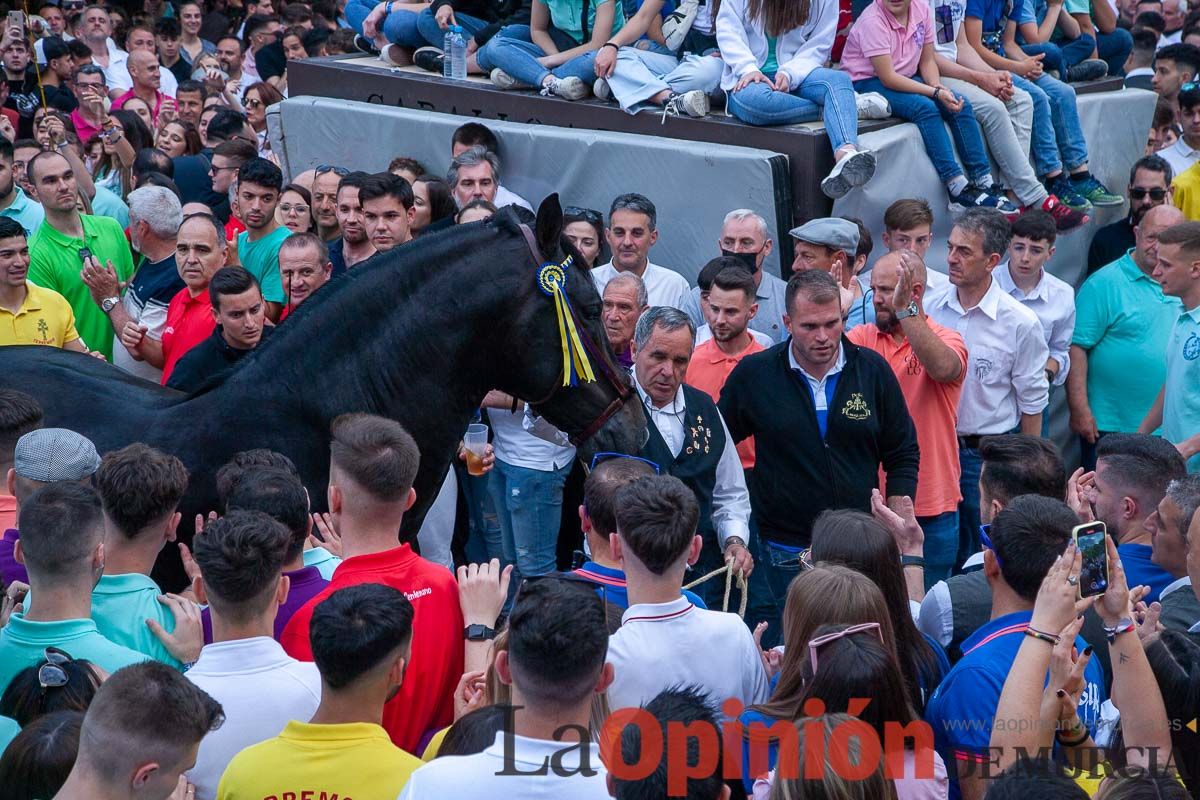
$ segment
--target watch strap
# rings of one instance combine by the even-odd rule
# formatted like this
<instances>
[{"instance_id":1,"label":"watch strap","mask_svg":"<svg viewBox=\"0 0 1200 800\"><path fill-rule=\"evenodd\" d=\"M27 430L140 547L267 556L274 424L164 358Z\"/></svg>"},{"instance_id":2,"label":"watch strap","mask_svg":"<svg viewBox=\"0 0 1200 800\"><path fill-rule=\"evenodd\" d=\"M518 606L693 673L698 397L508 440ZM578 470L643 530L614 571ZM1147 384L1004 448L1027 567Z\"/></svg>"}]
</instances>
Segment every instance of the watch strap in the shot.
<instances>
[{"instance_id":1,"label":"watch strap","mask_svg":"<svg viewBox=\"0 0 1200 800\"><path fill-rule=\"evenodd\" d=\"M480 624L473 624L464 627L464 638L469 641L485 641L492 640L496 637L496 632L494 628Z\"/></svg>"}]
</instances>

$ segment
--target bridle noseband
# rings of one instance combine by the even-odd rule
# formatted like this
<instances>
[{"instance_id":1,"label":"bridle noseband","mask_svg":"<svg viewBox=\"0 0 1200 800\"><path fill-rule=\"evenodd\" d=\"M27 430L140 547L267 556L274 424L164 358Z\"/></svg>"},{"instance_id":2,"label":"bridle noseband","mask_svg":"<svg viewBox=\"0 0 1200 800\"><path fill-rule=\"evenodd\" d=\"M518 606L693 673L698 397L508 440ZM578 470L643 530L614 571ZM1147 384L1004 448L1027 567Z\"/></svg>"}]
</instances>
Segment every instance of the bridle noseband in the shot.
<instances>
[{"instance_id":1,"label":"bridle noseband","mask_svg":"<svg viewBox=\"0 0 1200 800\"><path fill-rule=\"evenodd\" d=\"M580 322L573 308L568 306L568 312L588 358L597 365L600 374L618 395L610 404L577 435L568 437L572 444L577 446L595 434L620 410L633 394L626 382L621 379L606 350L598 347L588 331ZM540 269L549 263L537 243L533 233L528 225L521 223L519 227L535 264ZM549 400L560 387L556 386L542 401L531 401L531 405L540 405Z\"/></svg>"}]
</instances>

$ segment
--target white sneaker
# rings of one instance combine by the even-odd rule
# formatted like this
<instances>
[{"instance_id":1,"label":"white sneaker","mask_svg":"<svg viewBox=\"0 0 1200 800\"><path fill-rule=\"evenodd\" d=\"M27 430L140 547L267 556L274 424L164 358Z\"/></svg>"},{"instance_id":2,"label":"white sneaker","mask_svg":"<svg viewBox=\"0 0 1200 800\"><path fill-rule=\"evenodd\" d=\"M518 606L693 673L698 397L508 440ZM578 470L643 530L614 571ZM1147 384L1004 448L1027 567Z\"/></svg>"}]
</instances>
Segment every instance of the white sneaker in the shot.
<instances>
[{"instance_id":1,"label":"white sneaker","mask_svg":"<svg viewBox=\"0 0 1200 800\"><path fill-rule=\"evenodd\" d=\"M381 62L393 67L404 67L413 65L412 50L396 44L390 44L380 50L379 58Z\"/></svg>"},{"instance_id":2,"label":"white sneaker","mask_svg":"<svg viewBox=\"0 0 1200 800\"><path fill-rule=\"evenodd\" d=\"M844 196L852 189L866 183L873 177L876 167L876 156L869 150L855 150L844 155L838 160L828 176L821 183L822 193L835 200Z\"/></svg>"},{"instance_id":3,"label":"white sneaker","mask_svg":"<svg viewBox=\"0 0 1200 800\"><path fill-rule=\"evenodd\" d=\"M494 68L491 72L489 77L492 83L497 87L503 90L508 90L513 88L517 85L517 81L500 68Z\"/></svg>"},{"instance_id":4,"label":"white sneaker","mask_svg":"<svg viewBox=\"0 0 1200 800\"><path fill-rule=\"evenodd\" d=\"M667 48L676 52L682 44L693 24L701 3L697 0L684 0L662 21L662 31Z\"/></svg>"},{"instance_id":5,"label":"white sneaker","mask_svg":"<svg viewBox=\"0 0 1200 800\"><path fill-rule=\"evenodd\" d=\"M589 91L587 84L577 77L573 76L562 78L553 78L551 82L543 87L540 93L544 96L557 96L563 99L573 101L586 97Z\"/></svg>"},{"instance_id":6,"label":"white sneaker","mask_svg":"<svg viewBox=\"0 0 1200 800\"><path fill-rule=\"evenodd\" d=\"M685 93L671 95L664 106L662 114L662 121L664 125L668 116L678 116L685 115L689 117L698 118L706 116L710 109L710 102L707 94L699 90L692 90Z\"/></svg>"},{"instance_id":7,"label":"white sneaker","mask_svg":"<svg viewBox=\"0 0 1200 800\"><path fill-rule=\"evenodd\" d=\"M609 101L612 97L612 91L606 78L597 78L593 86L593 93L596 98L603 101Z\"/></svg>"},{"instance_id":8,"label":"white sneaker","mask_svg":"<svg viewBox=\"0 0 1200 800\"><path fill-rule=\"evenodd\" d=\"M883 95L873 92L856 94L857 115L859 119L885 119L891 116L890 104Z\"/></svg>"}]
</instances>

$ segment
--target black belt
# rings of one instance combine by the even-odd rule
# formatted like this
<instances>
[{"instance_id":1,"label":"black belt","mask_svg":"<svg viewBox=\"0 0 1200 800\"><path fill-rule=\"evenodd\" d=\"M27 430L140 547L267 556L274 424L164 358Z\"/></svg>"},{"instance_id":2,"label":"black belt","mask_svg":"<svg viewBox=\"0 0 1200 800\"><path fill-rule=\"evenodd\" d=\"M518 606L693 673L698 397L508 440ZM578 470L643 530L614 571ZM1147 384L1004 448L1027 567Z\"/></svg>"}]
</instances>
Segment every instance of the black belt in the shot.
<instances>
[{"instance_id":1,"label":"black belt","mask_svg":"<svg viewBox=\"0 0 1200 800\"><path fill-rule=\"evenodd\" d=\"M980 442L983 437L980 435L960 435L957 437L960 448L974 449L978 449Z\"/></svg>"}]
</instances>

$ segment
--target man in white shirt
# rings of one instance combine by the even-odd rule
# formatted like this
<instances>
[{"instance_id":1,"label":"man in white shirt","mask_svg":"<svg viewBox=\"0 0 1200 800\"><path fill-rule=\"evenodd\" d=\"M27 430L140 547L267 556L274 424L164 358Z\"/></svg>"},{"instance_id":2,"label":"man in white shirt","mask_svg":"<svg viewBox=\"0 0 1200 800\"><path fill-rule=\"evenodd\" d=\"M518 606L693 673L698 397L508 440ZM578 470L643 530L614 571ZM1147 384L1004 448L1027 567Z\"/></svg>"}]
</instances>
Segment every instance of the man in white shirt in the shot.
<instances>
[{"instance_id":1,"label":"man in white shirt","mask_svg":"<svg viewBox=\"0 0 1200 800\"><path fill-rule=\"evenodd\" d=\"M494 668L499 681L511 688L511 702L503 728L489 748L475 755L439 757L414 772L400 796L401 800L493 800L524 797L577 798L584 800L608 800L607 775L597 747L588 736L593 697L609 688L613 678L613 667L605 662L609 644L605 608L590 584L580 580L547 579L524 583L518 591L509 620L507 649L496 652Z\"/></svg>"},{"instance_id":2,"label":"man in white shirt","mask_svg":"<svg viewBox=\"0 0 1200 800\"><path fill-rule=\"evenodd\" d=\"M1154 513L1147 519L1146 527L1150 531L1153 563L1168 572L1175 580L1163 589L1158 598L1162 606L1161 623L1168 629L1187 631L1200 621L1200 601L1194 593L1188 571L1189 532L1200 501L1200 475L1193 474L1172 481Z\"/></svg>"},{"instance_id":3,"label":"man in white shirt","mask_svg":"<svg viewBox=\"0 0 1200 800\"><path fill-rule=\"evenodd\" d=\"M659 466L661 472L677 476L692 491L701 509L700 537L705 543L694 566L695 579L728 564L750 577L755 562L748 551L750 506L749 497L735 444L718 409L708 394L683 383L693 350L694 329L688 316L676 308L653 306L637 322L634 339L634 385L649 420L648 439L639 454ZM719 608L724 596L724 581L715 579L696 587L696 592L709 607Z\"/></svg>"},{"instance_id":4,"label":"man in white shirt","mask_svg":"<svg viewBox=\"0 0 1200 800\"><path fill-rule=\"evenodd\" d=\"M969 352L968 372L960 402L957 429L961 467L960 541L957 563L979 550L979 481L981 462L978 447L981 436L1014 431L1040 435L1049 386L1045 370L1049 354L1039 317L1003 290L992 274L1006 250L1012 229L1002 213L981 209L972 209L961 216L950 234L948 260L951 286L927 301L926 312L937 323L961 333Z\"/></svg>"},{"instance_id":5,"label":"man in white shirt","mask_svg":"<svg viewBox=\"0 0 1200 800\"><path fill-rule=\"evenodd\" d=\"M451 158L456 158L462 153L474 146L480 146L499 157L499 141L493 131L481 123L469 122L457 128L452 136ZM498 183L493 202L498 209L508 205L516 205L531 211L535 211L528 201Z\"/></svg>"},{"instance_id":6,"label":"man in white shirt","mask_svg":"<svg viewBox=\"0 0 1200 800\"><path fill-rule=\"evenodd\" d=\"M1008 250L1009 260L995 271L995 278L1001 289L1035 313L1041 323L1049 354L1045 367L1046 376L1051 385L1058 386L1065 383L1070 367L1069 350L1074 328L1075 314L1075 293L1071 286L1048 272L1044 267L1055 252L1056 229L1053 218L1044 212L1030 211L1012 223L1012 237Z\"/></svg>"},{"instance_id":7,"label":"man in white shirt","mask_svg":"<svg viewBox=\"0 0 1200 800\"><path fill-rule=\"evenodd\" d=\"M641 706L669 687L694 686L706 693L710 703L718 707L731 698L746 706L766 701L770 691L759 649L746 625L734 614L700 609L679 594L688 565L696 563L705 544L696 529L702 517L693 492L674 476L643 477L621 489L617 497L617 532L610 537L613 553L625 572L630 605L622 617L622 625L611 638L608 659L615 675L607 695L612 710Z\"/></svg>"},{"instance_id":8,"label":"man in white shirt","mask_svg":"<svg viewBox=\"0 0 1200 800\"><path fill-rule=\"evenodd\" d=\"M735 209L725 216L718 243L723 256L736 258L751 271L757 287L755 302L758 306L758 312L749 324L750 330L765 333L773 345L785 339L786 332L782 320L786 312L785 302L786 282L777 276L763 271L763 263L773 250L774 243L770 236L766 219L749 209ZM698 329L706 324L701 308L701 289L697 287L691 289L684 309Z\"/></svg>"},{"instance_id":9,"label":"man in white shirt","mask_svg":"<svg viewBox=\"0 0 1200 800\"><path fill-rule=\"evenodd\" d=\"M196 663L185 676L222 704L226 719L222 728L204 737L194 766L187 775L195 787L197 800L214 800L220 779L230 760L242 749L277 736L292 719L307 723L316 711L321 699L321 679L315 664L291 659L273 637L275 615L287 596L290 580L281 574L291 538L288 528L261 512L233 511L206 526L204 534L194 539L194 558L202 574L192 582L198 599L209 604L214 642L204 647Z\"/></svg>"},{"instance_id":10,"label":"man in white shirt","mask_svg":"<svg viewBox=\"0 0 1200 800\"><path fill-rule=\"evenodd\" d=\"M611 205L606 235L613 257L609 263L594 267L590 274L598 292L602 294L608 281L621 272L631 272L639 276L645 284L650 306L668 306L678 309L685 308L691 288L686 278L673 270L650 263L648 253L658 239L657 212L653 203L643 195L631 193L618 196Z\"/></svg>"},{"instance_id":11,"label":"man in white shirt","mask_svg":"<svg viewBox=\"0 0 1200 800\"><path fill-rule=\"evenodd\" d=\"M1184 85L1188 89L1181 89L1178 95L1178 116L1182 131L1181 136L1172 144L1156 153L1169 163L1175 176L1179 176L1200 158L1200 86L1190 82Z\"/></svg>"}]
</instances>

